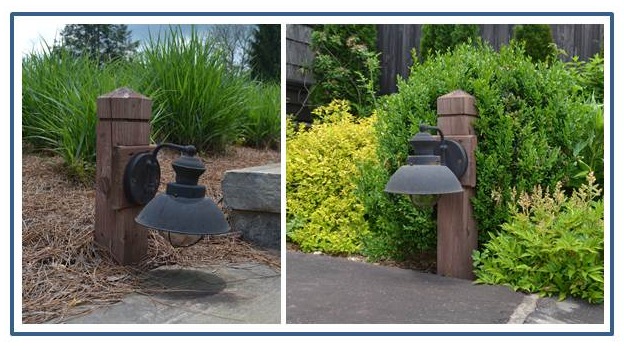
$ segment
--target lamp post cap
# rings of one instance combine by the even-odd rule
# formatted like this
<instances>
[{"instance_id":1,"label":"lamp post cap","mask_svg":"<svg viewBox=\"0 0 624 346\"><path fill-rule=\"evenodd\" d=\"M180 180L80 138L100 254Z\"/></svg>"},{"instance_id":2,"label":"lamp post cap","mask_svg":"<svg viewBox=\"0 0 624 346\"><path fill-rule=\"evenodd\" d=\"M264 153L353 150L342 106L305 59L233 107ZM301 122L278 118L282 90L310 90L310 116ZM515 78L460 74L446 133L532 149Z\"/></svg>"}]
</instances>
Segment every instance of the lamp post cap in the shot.
<instances>
[{"instance_id":1,"label":"lamp post cap","mask_svg":"<svg viewBox=\"0 0 624 346\"><path fill-rule=\"evenodd\" d=\"M114 99L123 98L144 99L148 100L150 99L146 96L141 94L127 87L122 87L100 96L97 98L116 98Z\"/></svg>"},{"instance_id":2,"label":"lamp post cap","mask_svg":"<svg viewBox=\"0 0 624 346\"><path fill-rule=\"evenodd\" d=\"M462 90L456 90L441 96L437 100L437 113L442 116L447 115L477 115L477 111L475 105L475 97Z\"/></svg>"}]
</instances>

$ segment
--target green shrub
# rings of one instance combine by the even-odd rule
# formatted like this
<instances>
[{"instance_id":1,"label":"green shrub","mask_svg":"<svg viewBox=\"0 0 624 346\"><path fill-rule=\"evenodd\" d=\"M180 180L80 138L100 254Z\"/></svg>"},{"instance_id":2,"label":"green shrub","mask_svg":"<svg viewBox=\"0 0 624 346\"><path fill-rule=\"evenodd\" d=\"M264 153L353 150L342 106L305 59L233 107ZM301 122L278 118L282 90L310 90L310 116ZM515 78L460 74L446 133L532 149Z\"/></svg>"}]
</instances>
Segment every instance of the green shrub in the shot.
<instances>
[{"instance_id":1,"label":"green shrub","mask_svg":"<svg viewBox=\"0 0 624 346\"><path fill-rule=\"evenodd\" d=\"M483 250L474 252L473 259L478 283L507 285L516 290L533 293L539 293L543 296L558 296L560 300L570 296L582 298L592 303L601 303L604 298L604 231L603 224L604 206L602 200L596 201L600 196L600 190L594 183L593 175L589 174L587 183L574 192L571 197L567 197L558 186L551 192L543 190L539 187L535 188L531 194L523 193L519 197L517 206L511 206L511 220L502 226L503 232L492 237Z\"/></svg>"},{"instance_id":2,"label":"green shrub","mask_svg":"<svg viewBox=\"0 0 624 346\"><path fill-rule=\"evenodd\" d=\"M278 147L281 132L280 101L281 92L279 84L271 83L266 83L250 82L245 89L245 118L242 132L245 145L261 148L274 148Z\"/></svg>"},{"instance_id":3,"label":"green shrub","mask_svg":"<svg viewBox=\"0 0 624 346\"><path fill-rule=\"evenodd\" d=\"M380 69L378 55L376 51L376 25L340 25L328 24L315 26L311 35L311 48L315 55L313 62L312 70L315 80L311 93L311 97L313 105L324 105L335 99L344 99L350 101L355 116L367 116L371 114L375 106L375 94L378 89Z\"/></svg>"},{"instance_id":4,"label":"green shrub","mask_svg":"<svg viewBox=\"0 0 624 346\"><path fill-rule=\"evenodd\" d=\"M550 25L546 24L526 24L524 25L515 25L513 29L512 39L523 43L524 45L525 53L535 61L540 62L551 60L556 56L556 48L555 48Z\"/></svg>"},{"instance_id":5,"label":"green shrub","mask_svg":"<svg viewBox=\"0 0 624 346\"><path fill-rule=\"evenodd\" d=\"M416 209L405 195L394 195L385 193L383 189L390 176L387 170L382 166L373 161L369 161L360 165L356 195L363 205L365 212L364 216L367 221L370 231L364 240L363 253L372 260L387 259L394 259L402 261L413 259L418 259L420 255L430 250L435 249L437 238L435 221L431 214L431 209L423 210Z\"/></svg>"},{"instance_id":6,"label":"green shrub","mask_svg":"<svg viewBox=\"0 0 624 346\"><path fill-rule=\"evenodd\" d=\"M290 134L287 140L286 176L287 200L287 235L289 240L299 245L303 251L319 251L332 254L344 254L357 253L361 251L363 237L367 236L368 230L364 217L363 207L354 194L356 186L357 165L374 157L375 140L371 124L374 116L357 122L349 111L348 101L334 101L325 107L319 107L314 112L320 119L307 130L301 128L296 132Z\"/></svg>"},{"instance_id":7,"label":"green shrub","mask_svg":"<svg viewBox=\"0 0 624 346\"><path fill-rule=\"evenodd\" d=\"M398 92L383 99L378 110L378 120L375 126L378 144L376 168L372 171L375 177L362 182L362 194L368 196L364 201L369 228L378 241L388 244L387 248L406 246L393 253L409 253L416 242L422 249L432 245L431 238L435 236L432 214L413 211L403 205L389 202L393 197L378 192L383 190L388 177L405 162L409 150L408 139L417 133L419 123L436 124L436 101L438 97L457 89L461 89L475 96L478 116L474 125L478 143L476 154L477 178L476 195L472 200L481 242L486 241L488 232L497 233L503 223L509 220L509 202L513 201L512 186L520 192L528 191L537 185L553 188L558 181L563 181L564 187L571 188L576 173L574 147L592 137L597 104L588 101L580 94L577 82L563 62L555 61L550 65L534 63L524 55L521 47L514 45L501 47L500 54L481 42L474 46L466 44L459 46L453 51L413 65L409 77L398 81Z\"/></svg>"},{"instance_id":8,"label":"green shrub","mask_svg":"<svg viewBox=\"0 0 624 346\"><path fill-rule=\"evenodd\" d=\"M49 48L40 53L31 53L22 59L22 128L24 140L36 150L54 152L62 157L69 176L85 183L91 181L95 175L95 159L97 110L96 103L97 97L123 86L135 87L141 83L141 66L123 61L117 61L102 65L86 56L75 57L67 50L53 50ZM150 94L152 90L143 90L144 93Z\"/></svg>"},{"instance_id":9,"label":"green shrub","mask_svg":"<svg viewBox=\"0 0 624 346\"><path fill-rule=\"evenodd\" d=\"M421 59L424 60L437 53L444 53L455 48L457 45L468 42L476 42L479 36L479 26L475 24L425 24L421 26L422 34L420 44L420 51Z\"/></svg>"},{"instance_id":10,"label":"green shrub","mask_svg":"<svg viewBox=\"0 0 624 346\"><path fill-rule=\"evenodd\" d=\"M153 135L156 140L195 145L200 150L223 151L226 146L238 140L242 133L245 104L245 86L249 79L229 70L227 62L218 45L192 31L190 37L185 37L179 28L172 27L168 35L149 40L142 53L146 69L147 76L161 91L154 99L154 103L163 106L163 112L152 119Z\"/></svg>"},{"instance_id":11,"label":"green shrub","mask_svg":"<svg viewBox=\"0 0 624 346\"><path fill-rule=\"evenodd\" d=\"M597 53L587 61L578 60L580 59L575 56L567 65L571 70L572 73L576 76L581 87L584 95L589 98L593 98L602 104L604 101L604 81L605 77L604 72L604 57L602 53Z\"/></svg>"},{"instance_id":12,"label":"green shrub","mask_svg":"<svg viewBox=\"0 0 624 346\"><path fill-rule=\"evenodd\" d=\"M569 185L574 188L578 188L585 180L588 172L594 172L599 186L604 186L604 109L603 105L604 101L604 59L602 54L597 54L587 61L579 61L576 56L566 64L572 75L576 77L581 93L594 107L592 111L594 121L588 125L589 134L584 141L576 143L573 152L576 170Z\"/></svg>"}]
</instances>

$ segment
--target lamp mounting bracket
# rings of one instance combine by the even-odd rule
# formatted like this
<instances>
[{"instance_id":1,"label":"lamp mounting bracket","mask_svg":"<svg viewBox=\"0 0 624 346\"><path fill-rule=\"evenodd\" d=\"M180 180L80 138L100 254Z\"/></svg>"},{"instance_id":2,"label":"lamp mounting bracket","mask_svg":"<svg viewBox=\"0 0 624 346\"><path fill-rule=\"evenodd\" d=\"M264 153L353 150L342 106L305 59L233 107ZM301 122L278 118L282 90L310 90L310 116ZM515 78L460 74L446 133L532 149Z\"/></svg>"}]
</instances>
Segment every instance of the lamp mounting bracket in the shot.
<instances>
[{"instance_id":1,"label":"lamp mounting bracket","mask_svg":"<svg viewBox=\"0 0 624 346\"><path fill-rule=\"evenodd\" d=\"M454 140L450 139L444 139L444 143L446 144L445 148L437 148L434 152L442 157L443 163L445 165L453 172L458 179L462 177L466 171L468 166L468 157L466 151L463 146L458 142Z\"/></svg>"},{"instance_id":2,"label":"lamp mounting bracket","mask_svg":"<svg viewBox=\"0 0 624 346\"><path fill-rule=\"evenodd\" d=\"M134 204L143 205L149 202L155 195L160 184L160 167L156 157L152 152L142 152L134 155L128 162L125 169L123 180L124 193L129 202Z\"/></svg>"}]
</instances>

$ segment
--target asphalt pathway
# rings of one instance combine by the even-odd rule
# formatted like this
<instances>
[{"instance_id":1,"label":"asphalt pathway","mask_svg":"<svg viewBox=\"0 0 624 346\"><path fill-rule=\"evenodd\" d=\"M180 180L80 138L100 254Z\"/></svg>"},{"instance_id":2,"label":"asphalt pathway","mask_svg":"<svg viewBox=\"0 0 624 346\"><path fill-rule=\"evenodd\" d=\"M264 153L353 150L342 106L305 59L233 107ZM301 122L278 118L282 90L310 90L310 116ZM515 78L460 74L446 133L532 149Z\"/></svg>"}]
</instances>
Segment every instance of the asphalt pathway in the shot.
<instances>
[{"instance_id":1,"label":"asphalt pathway","mask_svg":"<svg viewBox=\"0 0 624 346\"><path fill-rule=\"evenodd\" d=\"M573 299L561 302L548 298L542 298L513 291L504 286L477 285L468 280L455 279L416 271L353 261L347 259L288 251L286 258L286 319L289 324L490 324L517 323L604 323L604 305L592 305Z\"/></svg>"}]
</instances>

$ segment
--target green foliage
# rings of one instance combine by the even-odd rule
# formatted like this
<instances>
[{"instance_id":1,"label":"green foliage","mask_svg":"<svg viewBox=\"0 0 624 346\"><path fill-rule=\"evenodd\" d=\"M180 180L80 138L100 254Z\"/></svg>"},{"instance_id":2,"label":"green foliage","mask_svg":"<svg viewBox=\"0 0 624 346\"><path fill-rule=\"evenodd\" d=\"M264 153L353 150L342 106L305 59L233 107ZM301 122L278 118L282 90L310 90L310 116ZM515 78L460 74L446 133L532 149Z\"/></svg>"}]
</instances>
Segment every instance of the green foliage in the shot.
<instances>
[{"instance_id":1,"label":"green foliage","mask_svg":"<svg viewBox=\"0 0 624 346\"><path fill-rule=\"evenodd\" d=\"M513 29L512 39L523 43L524 45L525 53L535 61L538 62L542 62L552 60L556 55L556 48L555 48L550 25L546 24L527 24L523 25L515 25Z\"/></svg>"},{"instance_id":2,"label":"green foliage","mask_svg":"<svg viewBox=\"0 0 624 346\"><path fill-rule=\"evenodd\" d=\"M483 250L472 254L478 283L507 285L516 290L534 293L538 292L543 296L558 296L560 300L572 295L594 303L602 303L604 298L604 231L603 224L604 206L602 200L596 201L600 196L600 190L594 183L594 177L589 173L587 183L574 192L571 197L567 197L557 185L552 192L544 191L538 186L530 194L522 193L518 200L518 204L511 207L511 220L503 225L503 232L492 237Z\"/></svg>"},{"instance_id":3,"label":"green foliage","mask_svg":"<svg viewBox=\"0 0 624 346\"><path fill-rule=\"evenodd\" d=\"M87 56L74 57L69 51L53 51L49 48L40 54L31 53L22 60L22 124L24 140L36 150L51 151L61 156L64 160L69 176L83 182L92 181L94 176L96 135L95 128L97 119L96 110L96 98L121 86L135 86L140 83L140 66L128 64L122 61L115 61L102 66ZM147 94L151 94L151 89L144 89Z\"/></svg>"},{"instance_id":4,"label":"green foliage","mask_svg":"<svg viewBox=\"0 0 624 346\"><path fill-rule=\"evenodd\" d=\"M478 115L474 125L478 143L476 154L477 180L476 195L472 202L482 242L486 240L488 232L495 234L500 230L500 225L509 220L509 203L513 201L512 186L522 193L538 185L552 188L560 180L568 190L574 186L573 177L577 172L574 148L595 134L593 125L596 120L596 105L580 95L577 81L562 62L555 61L549 66L533 63L517 45L503 46L499 54L482 42L474 46L466 44L458 46L454 51L428 59L423 63L415 63L407 80L399 79L398 93L384 98L378 111L378 120L375 126L378 145L377 178L368 180L361 193L370 196L364 202L371 231L382 233L389 244L392 239L406 239L405 230L422 234L431 234L431 214L419 215L414 212L395 211L392 203L388 203L388 196L370 191L383 191L387 178L405 162L409 150L408 139L418 132L418 124L436 124L436 101L438 97L455 90L460 89L475 96ZM426 237L420 241L422 249L432 243ZM411 243L396 242L397 246L413 246L415 240ZM404 253L412 250L406 248L395 250ZM396 208L403 209L399 203Z\"/></svg>"},{"instance_id":5,"label":"green foliage","mask_svg":"<svg viewBox=\"0 0 624 346\"><path fill-rule=\"evenodd\" d=\"M258 25L254 32L254 35L249 50L251 73L252 77L262 81L273 82L279 82L281 69L281 25Z\"/></svg>"},{"instance_id":6,"label":"green foliage","mask_svg":"<svg viewBox=\"0 0 624 346\"><path fill-rule=\"evenodd\" d=\"M281 94L280 85L275 83L262 83L252 82L245 89L246 108L245 117L242 133L245 145L261 148L277 148L279 143L281 131L280 102L280 98Z\"/></svg>"},{"instance_id":7,"label":"green foliage","mask_svg":"<svg viewBox=\"0 0 624 346\"><path fill-rule=\"evenodd\" d=\"M374 116L357 122L350 112L347 101L334 101L325 107L319 107L313 112L321 119L308 130L300 128L295 132L290 131L286 146L288 155L286 159L287 203L287 235L289 240L299 245L303 251L320 251L332 254L346 254L361 252L362 240L369 233L364 217L363 207L354 194L359 163L369 161L374 155L374 145L375 141L371 124Z\"/></svg>"},{"instance_id":8,"label":"green foliage","mask_svg":"<svg viewBox=\"0 0 624 346\"><path fill-rule=\"evenodd\" d=\"M436 238L435 222L432 216L432 210L417 210L405 195L394 195L385 193L383 189L390 176L384 168L373 161L368 161L360 164L356 195L364 207L365 215L370 231L364 242L363 253L372 260L385 259L407 260L416 258L424 252L435 248Z\"/></svg>"},{"instance_id":9,"label":"green foliage","mask_svg":"<svg viewBox=\"0 0 624 346\"><path fill-rule=\"evenodd\" d=\"M248 76L233 73L225 68L227 64L221 56L222 49L201 38L194 32L188 40L179 31L172 29L168 37L152 41L131 60L117 59L104 64L85 55L75 56L68 50L48 47L41 53L31 53L22 59L22 112L24 144L36 151L51 151L63 157L69 175L83 182L91 182L94 176L96 136L96 101L98 97L121 87L128 87L152 99L153 140L160 141L168 140L183 144L193 144L202 149L222 150L226 146L243 140L246 145L274 147L279 142L280 128L280 86L251 81Z\"/></svg>"},{"instance_id":10,"label":"green foliage","mask_svg":"<svg viewBox=\"0 0 624 346\"><path fill-rule=\"evenodd\" d=\"M362 117L370 115L375 107L375 94L378 89L380 68L378 54L376 50L376 25L340 25L328 24L315 26L311 36L311 48L315 55L312 68L315 80L315 84L311 92L312 103L317 105L326 104L335 99L344 99L349 101L353 109L354 115Z\"/></svg>"},{"instance_id":11,"label":"green foliage","mask_svg":"<svg viewBox=\"0 0 624 346\"><path fill-rule=\"evenodd\" d=\"M600 52L592 57L587 61L581 61L577 56L573 57L571 61L567 63L567 66L576 77L582 89L582 93L587 97L596 99L600 103L604 103L604 81L605 77L604 72L604 57Z\"/></svg>"},{"instance_id":12,"label":"green foliage","mask_svg":"<svg viewBox=\"0 0 624 346\"><path fill-rule=\"evenodd\" d=\"M91 59L103 62L109 62L113 60L128 58L135 54L140 42L131 40L131 33L128 29L127 25L99 24L71 24L65 26L61 32L61 45L54 48L66 50L75 57L82 56L86 56Z\"/></svg>"},{"instance_id":13,"label":"green foliage","mask_svg":"<svg viewBox=\"0 0 624 346\"><path fill-rule=\"evenodd\" d=\"M420 52L422 61L437 53L444 53L454 49L458 44L469 42L477 42L479 35L479 26L475 24L424 24L422 27L422 34L420 44Z\"/></svg>"},{"instance_id":14,"label":"green foliage","mask_svg":"<svg viewBox=\"0 0 624 346\"><path fill-rule=\"evenodd\" d=\"M585 180L588 172L594 172L597 182L600 186L604 186L604 109L603 105L604 99L604 59L601 54L597 54L587 61L579 61L576 56L571 61L566 64L572 75L576 77L579 85L581 95L587 99L595 107L591 111L594 121L588 124L588 135L586 139L575 144L573 151L573 155L575 159L575 171L568 185L574 188L578 188Z\"/></svg>"},{"instance_id":15,"label":"green foliage","mask_svg":"<svg viewBox=\"0 0 624 346\"><path fill-rule=\"evenodd\" d=\"M245 107L245 87L248 79L229 70L227 62L218 46L193 30L190 37L184 37L179 29L171 28L169 34L163 38L150 39L144 48L143 57L146 68L147 78L160 88L161 92L154 98L154 102L162 105L164 111L153 119L154 137L159 141L167 141L195 145L198 149L219 152L224 150L226 146L238 140L242 132Z\"/></svg>"}]
</instances>

